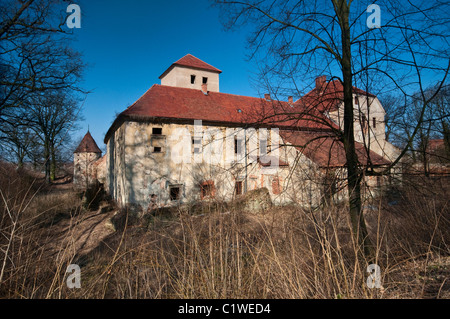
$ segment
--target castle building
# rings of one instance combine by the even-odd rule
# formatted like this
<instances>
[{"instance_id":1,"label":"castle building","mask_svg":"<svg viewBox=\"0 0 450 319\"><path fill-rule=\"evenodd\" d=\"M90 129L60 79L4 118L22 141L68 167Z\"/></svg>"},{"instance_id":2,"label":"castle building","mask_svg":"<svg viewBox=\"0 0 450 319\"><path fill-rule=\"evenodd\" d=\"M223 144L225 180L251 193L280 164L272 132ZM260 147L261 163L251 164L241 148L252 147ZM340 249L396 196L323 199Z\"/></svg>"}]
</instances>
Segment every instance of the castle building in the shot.
<instances>
[{"instance_id":1,"label":"castle building","mask_svg":"<svg viewBox=\"0 0 450 319\"><path fill-rule=\"evenodd\" d=\"M277 204L294 203L309 206L319 204L325 195L336 199L346 195L340 190L345 180L345 151L335 132L343 130L343 89L339 81L327 81L325 77L318 77L313 90L295 102L291 96L285 101L274 100L268 93L262 98L223 93L219 92L219 77L222 71L189 54L174 63L160 76L161 84L155 84L134 103L118 115L107 132L104 141L107 147L106 155L97 163L98 153L92 152L88 153L105 188L120 205L132 203L147 207L151 198L160 206L169 206L194 201L216 199L231 200L251 190L266 187L273 202ZM391 163L399 151L384 139L384 109L376 96L354 87L355 129L356 147L360 164L382 169ZM367 176L367 185L377 187L384 183L379 177ZM75 174L81 172L82 152L76 154ZM76 182L82 181L79 173Z\"/></svg>"}]
</instances>

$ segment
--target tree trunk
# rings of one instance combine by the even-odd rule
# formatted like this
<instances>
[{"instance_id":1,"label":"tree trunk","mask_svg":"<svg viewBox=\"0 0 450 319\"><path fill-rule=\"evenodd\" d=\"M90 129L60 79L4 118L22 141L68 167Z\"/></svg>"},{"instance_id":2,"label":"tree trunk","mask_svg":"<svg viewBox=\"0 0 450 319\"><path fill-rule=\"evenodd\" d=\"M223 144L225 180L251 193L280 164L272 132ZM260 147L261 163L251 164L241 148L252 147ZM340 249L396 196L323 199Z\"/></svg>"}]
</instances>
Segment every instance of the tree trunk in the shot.
<instances>
[{"instance_id":1,"label":"tree trunk","mask_svg":"<svg viewBox=\"0 0 450 319\"><path fill-rule=\"evenodd\" d=\"M50 155L49 142L46 140L44 144L44 157L45 163L44 161L45 176L45 180L48 184L49 183L51 182L50 175Z\"/></svg>"},{"instance_id":2,"label":"tree trunk","mask_svg":"<svg viewBox=\"0 0 450 319\"><path fill-rule=\"evenodd\" d=\"M55 149L53 145L51 147L51 155L50 172L50 177L53 182L56 178L56 158Z\"/></svg>"},{"instance_id":3,"label":"tree trunk","mask_svg":"<svg viewBox=\"0 0 450 319\"><path fill-rule=\"evenodd\" d=\"M341 61L343 77L344 101L344 131L343 142L346 154L347 170L347 177L349 200L349 211L352 228L352 232L356 242L366 258L371 258L372 254L371 244L369 239L364 217L362 212L361 189L360 181L362 177L358 163L355 145L354 128L353 92L352 83L351 51L349 19L349 8L346 1L338 1L336 8L340 22L342 38L342 61Z\"/></svg>"}]
</instances>

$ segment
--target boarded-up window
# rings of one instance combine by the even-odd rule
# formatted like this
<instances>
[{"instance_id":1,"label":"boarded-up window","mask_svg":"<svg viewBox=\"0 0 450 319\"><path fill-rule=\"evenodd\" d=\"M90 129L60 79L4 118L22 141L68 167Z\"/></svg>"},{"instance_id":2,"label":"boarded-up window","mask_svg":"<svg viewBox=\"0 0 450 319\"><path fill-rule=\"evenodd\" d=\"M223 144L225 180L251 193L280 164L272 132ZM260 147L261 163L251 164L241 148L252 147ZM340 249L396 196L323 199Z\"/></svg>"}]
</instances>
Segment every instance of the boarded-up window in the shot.
<instances>
[{"instance_id":1,"label":"boarded-up window","mask_svg":"<svg viewBox=\"0 0 450 319\"><path fill-rule=\"evenodd\" d=\"M280 194L281 192L281 186L280 179L278 177L274 177L272 181L272 193L276 195Z\"/></svg>"},{"instance_id":2,"label":"boarded-up window","mask_svg":"<svg viewBox=\"0 0 450 319\"><path fill-rule=\"evenodd\" d=\"M236 181L235 186L235 195L241 195L243 192L243 182L241 181Z\"/></svg>"},{"instance_id":3,"label":"boarded-up window","mask_svg":"<svg viewBox=\"0 0 450 319\"><path fill-rule=\"evenodd\" d=\"M202 199L207 198L214 197L215 193L214 181L208 180L210 181L205 181L200 184L201 196Z\"/></svg>"}]
</instances>

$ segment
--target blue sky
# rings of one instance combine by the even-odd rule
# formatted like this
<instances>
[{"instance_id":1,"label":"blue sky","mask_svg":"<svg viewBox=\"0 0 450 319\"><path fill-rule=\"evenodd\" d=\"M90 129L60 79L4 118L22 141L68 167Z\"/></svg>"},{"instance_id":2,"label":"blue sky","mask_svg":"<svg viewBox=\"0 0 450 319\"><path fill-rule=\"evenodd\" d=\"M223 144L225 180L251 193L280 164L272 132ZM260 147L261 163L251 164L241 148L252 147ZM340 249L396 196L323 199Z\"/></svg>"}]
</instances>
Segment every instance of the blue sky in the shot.
<instances>
[{"instance_id":1,"label":"blue sky","mask_svg":"<svg viewBox=\"0 0 450 319\"><path fill-rule=\"evenodd\" d=\"M90 131L100 148L105 149L103 139L115 116L142 96L153 84L160 83L159 76L174 62L189 53L222 70L220 77L220 92L251 96L260 96L258 88L251 85L252 70L256 69L253 62L247 61L246 38L252 30L245 26L233 31L225 31L220 21L220 9L212 7L210 0L80 0L82 17L80 29L72 29L77 39L73 47L82 53L84 61L88 64L82 85L87 90L91 91L84 104L83 114L85 119L80 125L80 129L72 135L76 141L86 133L89 125ZM313 77L324 71L314 70L310 73L311 79L306 79L304 73L298 80L305 87L314 84ZM364 2L356 8L362 12L359 23L365 29L367 15ZM410 69L397 65L398 78L402 79L402 75L409 76ZM432 73L421 75L428 80L425 87L439 79ZM412 83L412 92L418 92L418 87L413 78L404 77ZM377 94L382 90L386 92L387 88L380 83L378 91L371 92ZM389 12L384 11L383 19L388 20ZM335 75L339 75L338 69L329 71Z\"/></svg>"},{"instance_id":2,"label":"blue sky","mask_svg":"<svg viewBox=\"0 0 450 319\"><path fill-rule=\"evenodd\" d=\"M115 118L115 114L122 111L136 100L155 83L160 84L159 76L175 61L189 53L222 70L220 77L220 90L227 93L258 96L257 90L250 85L251 63L246 60L246 30L241 28L237 31L225 31L219 20L219 9L211 7L209 0L184 1L180 0L150 1L139 0L119 1L83 0L80 4L82 16L81 29L72 29L77 39L73 47L82 53L84 61L88 64L82 85L87 90L92 91L85 100L83 113L85 120L80 123L80 129L73 134L74 139L84 136L89 126L90 131L100 148L104 149L103 137Z\"/></svg>"}]
</instances>

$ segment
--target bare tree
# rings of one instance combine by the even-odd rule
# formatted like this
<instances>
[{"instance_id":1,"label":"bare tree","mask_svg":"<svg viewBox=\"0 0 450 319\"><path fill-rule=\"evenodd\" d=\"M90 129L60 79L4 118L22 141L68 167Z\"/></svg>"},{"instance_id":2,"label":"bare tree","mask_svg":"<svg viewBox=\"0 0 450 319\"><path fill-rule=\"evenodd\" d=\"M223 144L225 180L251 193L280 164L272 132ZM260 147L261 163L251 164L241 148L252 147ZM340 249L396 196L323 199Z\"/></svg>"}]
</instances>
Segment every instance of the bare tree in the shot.
<instances>
[{"instance_id":1,"label":"bare tree","mask_svg":"<svg viewBox=\"0 0 450 319\"><path fill-rule=\"evenodd\" d=\"M31 100L25 120L27 124L36 134L44 151L45 174L47 182L55 179L56 175L57 161L58 151L61 149L62 145L70 142L70 132L77 128L76 123L80 119L80 113L81 107L79 102L65 91L58 90L51 95L47 93Z\"/></svg>"},{"instance_id":2,"label":"bare tree","mask_svg":"<svg viewBox=\"0 0 450 319\"><path fill-rule=\"evenodd\" d=\"M346 155L347 185L349 196L349 213L354 237L366 256L372 256L370 243L362 210L361 183L365 171L358 159L355 147L354 119L361 116L354 112L353 100L354 86L359 87L367 92L396 92L408 97L420 91L421 107L416 123L410 123L413 128L406 144L410 144L418 133L426 110L445 82L450 65L448 45L448 19L449 4L436 1L420 3L413 1L406 3L398 1L377 1L382 11L382 28L369 28L367 23L368 17L366 4L343 0L315 1L274 1L254 0L240 1L216 0L216 4L222 8L225 26L230 28L245 24L252 26L254 31L249 40L251 51L250 56L260 63L259 81L265 88L278 95L285 95L289 90L299 97L309 90L307 83L313 83L312 78L320 74L328 74L330 78L339 79L342 85L342 102L344 106L344 123L342 132L334 130L344 146ZM436 88L431 95L425 94L426 80ZM408 151L405 147L391 165L395 166ZM365 145L369 152L371 145ZM296 115L305 117L305 113Z\"/></svg>"},{"instance_id":3,"label":"bare tree","mask_svg":"<svg viewBox=\"0 0 450 319\"><path fill-rule=\"evenodd\" d=\"M69 137L66 130L72 125L75 120L74 114L78 114L78 107L73 103L74 93L86 93L78 86L84 67L81 55L70 47L72 36L70 30L65 25L67 1L61 0L34 0L22 1L8 0L0 2L0 128L3 137L2 141L9 141L9 146L14 145L19 164L23 161L31 142L37 140L30 137L39 137L44 147L47 179L54 178L57 144L62 142L61 136ZM63 95L69 96L63 99ZM35 133L30 135L31 131Z\"/></svg>"}]
</instances>

